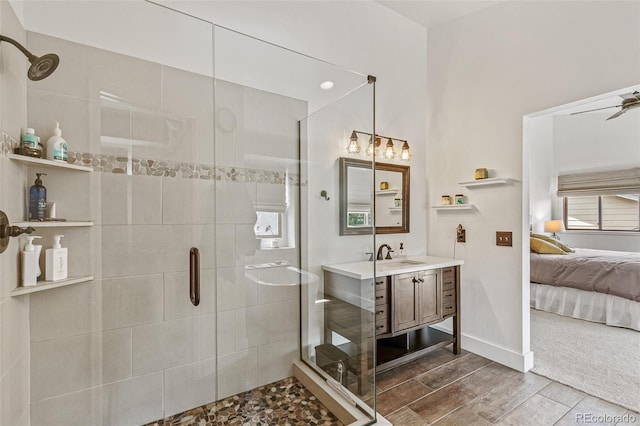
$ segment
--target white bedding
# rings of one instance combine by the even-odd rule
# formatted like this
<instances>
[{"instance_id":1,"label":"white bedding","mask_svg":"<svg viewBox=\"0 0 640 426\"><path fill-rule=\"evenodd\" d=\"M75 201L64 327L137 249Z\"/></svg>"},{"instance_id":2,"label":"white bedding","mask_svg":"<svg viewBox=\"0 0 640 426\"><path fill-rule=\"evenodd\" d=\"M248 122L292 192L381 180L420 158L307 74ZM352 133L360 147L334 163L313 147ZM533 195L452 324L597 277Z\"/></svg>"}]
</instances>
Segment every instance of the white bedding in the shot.
<instances>
[{"instance_id":1,"label":"white bedding","mask_svg":"<svg viewBox=\"0 0 640 426\"><path fill-rule=\"evenodd\" d=\"M547 285L531 282L530 287L530 306L536 309L571 317L595 322L604 323L611 326L624 327L640 331L640 303L622 297L572 288Z\"/></svg>"}]
</instances>

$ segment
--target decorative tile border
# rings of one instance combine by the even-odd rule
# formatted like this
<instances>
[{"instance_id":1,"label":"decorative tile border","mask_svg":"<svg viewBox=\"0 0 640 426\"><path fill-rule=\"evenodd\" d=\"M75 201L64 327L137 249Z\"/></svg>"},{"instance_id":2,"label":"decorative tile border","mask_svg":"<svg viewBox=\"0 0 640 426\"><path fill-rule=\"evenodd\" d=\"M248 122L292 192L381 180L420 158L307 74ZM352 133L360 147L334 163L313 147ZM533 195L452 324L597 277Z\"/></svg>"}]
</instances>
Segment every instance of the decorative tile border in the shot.
<instances>
[{"instance_id":1,"label":"decorative tile border","mask_svg":"<svg viewBox=\"0 0 640 426\"><path fill-rule=\"evenodd\" d=\"M203 426L250 425L323 425L342 426L343 424L295 378L290 377L282 380L199 407L149 424L147 426L199 425Z\"/></svg>"},{"instance_id":2,"label":"decorative tile border","mask_svg":"<svg viewBox=\"0 0 640 426\"><path fill-rule=\"evenodd\" d=\"M306 186L308 183L307 179L301 182L300 177L294 174L286 174L281 172L225 166L216 167L215 165L159 160L130 158L104 154L96 154L81 152L69 152L68 163L77 165L93 167L94 171L107 173L141 175L163 177L175 177L245 183L261 183L281 185L288 184L298 186ZM1 131L0 154L4 156L13 152L13 147L17 146L19 141L5 133Z\"/></svg>"},{"instance_id":3,"label":"decorative tile border","mask_svg":"<svg viewBox=\"0 0 640 426\"><path fill-rule=\"evenodd\" d=\"M13 147L18 145L18 140L12 137L3 131L0 134L0 153L3 157L13 152Z\"/></svg>"}]
</instances>

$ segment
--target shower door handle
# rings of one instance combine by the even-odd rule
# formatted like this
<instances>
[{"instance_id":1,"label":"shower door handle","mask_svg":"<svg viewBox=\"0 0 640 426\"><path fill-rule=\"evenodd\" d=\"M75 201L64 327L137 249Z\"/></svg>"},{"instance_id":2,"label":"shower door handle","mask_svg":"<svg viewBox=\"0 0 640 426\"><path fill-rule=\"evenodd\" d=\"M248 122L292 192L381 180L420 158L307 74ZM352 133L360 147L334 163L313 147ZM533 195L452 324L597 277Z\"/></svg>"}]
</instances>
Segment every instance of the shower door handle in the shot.
<instances>
[{"instance_id":1,"label":"shower door handle","mask_svg":"<svg viewBox=\"0 0 640 426\"><path fill-rule=\"evenodd\" d=\"M190 266L189 274L190 288L189 287L191 303L195 306L198 306L200 301L200 278L199 251L196 247L192 247L189 254L190 260L189 262Z\"/></svg>"}]
</instances>

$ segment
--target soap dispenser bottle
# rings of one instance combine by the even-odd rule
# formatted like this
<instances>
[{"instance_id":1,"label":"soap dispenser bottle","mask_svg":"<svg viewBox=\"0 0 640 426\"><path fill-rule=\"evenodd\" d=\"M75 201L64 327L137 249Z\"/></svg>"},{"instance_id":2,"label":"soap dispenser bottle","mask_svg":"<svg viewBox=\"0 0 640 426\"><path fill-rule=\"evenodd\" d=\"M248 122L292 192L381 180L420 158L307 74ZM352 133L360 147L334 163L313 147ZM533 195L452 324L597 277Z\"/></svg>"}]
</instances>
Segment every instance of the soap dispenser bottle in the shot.
<instances>
[{"instance_id":1,"label":"soap dispenser bottle","mask_svg":"<svg viewBox=\"0 0 640 426\"><path fill-rule=\"evenodd\" d=\"M22 286L33 286L37 284L37 280L39 268L39 257L40 253L33 244L33 240L42 237L36 236L30 236L26 237L28 241L27 244L22 252Z\"/></svg>"},{"instance_id":2,"label":"soap dispenser bottle","mask_svg":"<svg viewBox=\"0 0 640 426\"><path fill-rule=\"evenodd\" d=\"M53 130L54 135L49 138L47 142L47 159L56 161L67 162L68 155L67 150L67 145L66 141L62 137L62 132L59 126L59 122L56 121L56 126Z\"/></svg>"},{"instance_id":3,"label":"soap dispenser bottle","mask_svg":"<svg viewBox=\"0 0 640 426\"><path fill-rule=\"evenodd\" d=\"M61 248L60 240L63 235L54 235L54 243L52 248L46 250L46 254L45 277L47 281L56 281L68 278L68 273L67 269L68 265L68 252L67 248Z\"/></svg>"},{"instance_id":4,"label":"soap dispenser bottle","mask_svg":"<svg viewBox=\"0 0 640 426\"><path fill-rule=\"evenodd\" d=\"M29 194L29 211L28 220L33 221L43 221L46 217L46 201L47 193L46 189L42 184L41 176L47 174L41 173L36 173L36 177L35 184L30 187Z\"/></svg>"}]
</instances>

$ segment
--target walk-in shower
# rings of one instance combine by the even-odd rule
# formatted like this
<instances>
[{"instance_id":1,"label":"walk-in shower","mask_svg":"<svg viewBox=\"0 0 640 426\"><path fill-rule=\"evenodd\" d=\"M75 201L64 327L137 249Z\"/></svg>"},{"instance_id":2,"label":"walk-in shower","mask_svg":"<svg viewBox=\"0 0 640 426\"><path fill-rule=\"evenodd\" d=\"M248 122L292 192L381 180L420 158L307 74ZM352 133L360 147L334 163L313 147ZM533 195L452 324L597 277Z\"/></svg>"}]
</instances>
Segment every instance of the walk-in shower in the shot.
<instances>
[{"instance_id":1,"label":"walk-in shower","mask_svg":"<svg viewBox=\"0 0 640 426\"><path fill-rule=\"evenodd\" d=\"M30 295L30 417L32 425L67 424L144 424L172 416L189 415L209 421L226 416L260 416L252 397L281 402L301 389L291 377L307 370L328 392L372 422L376 418L372 311L365 309L349 330L333 329L327 317L341 307L325 291L322 265L374 251L374 235L338 236L339 163L353 128L374 132L374 82L372 78L148 2L76 2L24 2L25 21L40 25L26 28L26 46L33 51L55 51L64 59L53 78L26 84L26 122L44 137L55 119L65 130L70 163L91 167L91 173L74 173L64 169L47 169L47 192L65 218L91 221L91 226L65 227L65 238L69 253L69 275L94 276L93 280ZM40 171L37 165L20 168L23 181ZM50 239L56 229L36 227L36 234ZM237 401L233 414L219 401ZM361 298L374 300L370 288L365 288ZM319 396L330 412L337 406ZM328 91L320 86L325 80L335 83ZM82 15L82 25L74 26L73 17ZM51 58L49 74L58 63Z\"/></svg>"}]
</instances>

